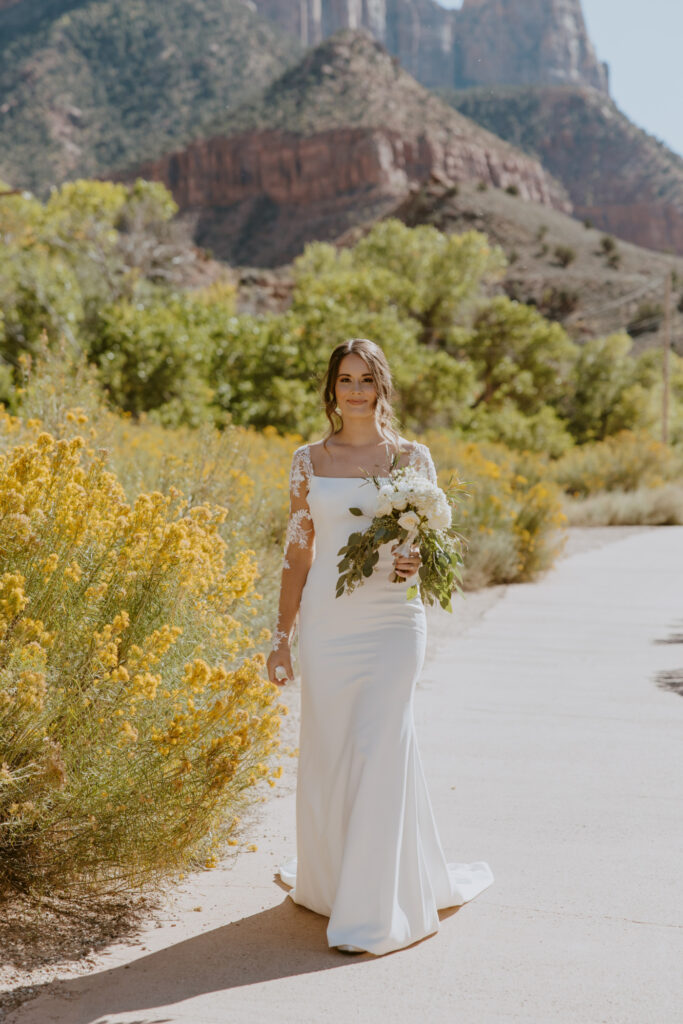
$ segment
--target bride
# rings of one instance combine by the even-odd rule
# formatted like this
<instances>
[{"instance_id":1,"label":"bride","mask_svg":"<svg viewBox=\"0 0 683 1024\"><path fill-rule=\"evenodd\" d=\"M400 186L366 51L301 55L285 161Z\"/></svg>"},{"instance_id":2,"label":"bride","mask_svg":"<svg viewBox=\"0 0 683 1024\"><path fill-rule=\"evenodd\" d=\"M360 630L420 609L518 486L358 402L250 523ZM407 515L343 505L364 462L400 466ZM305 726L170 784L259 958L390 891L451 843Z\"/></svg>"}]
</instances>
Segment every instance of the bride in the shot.
<instances>
[{"instance_id":1,"label":"bride","mask_svg":"<svg viewBox=\"0 0 683 1024\"><path fill-rule=\"evenodd\" d=\"M415 546L406 557L395 556L389 543L382 545L374 573L356 590L336 598L338 552L351 532L365 529L373 518L378 491L366 475L388 476L395 455L398 465L411 465L436 483L436 472L427 446L401 438L392 426L392 380L382 348L366 339L353 339L338 345L330 355L323 398L330 429L323 440L299 447L293 455L290 474L290 505L277 624L267 665L270 680L279 684L294 677L290 651L298 612L302 701L296 800L296 858L280 867L281 879L293 887L290 896L297 903L328 917L327 943L343 951L384 954L409 945L439 930L438 910L468 902L494 881L487 862L447 863L439 840L417 746L412 701L425 656L426 622L421 596L407 599L408 586L417 581L421 555ZM390 582L393 568L406 583ZM363 517L351 515L349 507L360 508Z\"/></svg>"}]
</instances>

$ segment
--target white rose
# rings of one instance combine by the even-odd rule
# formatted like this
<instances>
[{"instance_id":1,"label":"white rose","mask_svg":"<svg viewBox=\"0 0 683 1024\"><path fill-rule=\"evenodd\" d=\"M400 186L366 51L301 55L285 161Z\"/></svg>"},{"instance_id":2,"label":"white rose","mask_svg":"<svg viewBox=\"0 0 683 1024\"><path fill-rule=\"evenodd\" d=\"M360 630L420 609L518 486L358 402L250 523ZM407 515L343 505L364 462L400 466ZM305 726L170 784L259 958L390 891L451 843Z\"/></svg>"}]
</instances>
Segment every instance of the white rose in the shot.
<instances>
[{"instance_id":1,"label":"white rose","mask_svg":"<svg viewBox=\"0 0 683 1024\"><path fill-rule=\"evenodd\" d=\"M389 515L392 511L392 507L391 500L386 496L379 495L375 511L375 515L380 516Z\"/></svg>"},{"instance_id":2,"label":"white rose","mask_svg":"<svg viewBox=\"0 0 683 1024\"><path fill-rule=\"evenodd\" d=\"M404 529L408 531L416 529L419 526L420 520L419 516L415 512L409 511L399 517L398 524Z\"/></svg>"}]
</instances>

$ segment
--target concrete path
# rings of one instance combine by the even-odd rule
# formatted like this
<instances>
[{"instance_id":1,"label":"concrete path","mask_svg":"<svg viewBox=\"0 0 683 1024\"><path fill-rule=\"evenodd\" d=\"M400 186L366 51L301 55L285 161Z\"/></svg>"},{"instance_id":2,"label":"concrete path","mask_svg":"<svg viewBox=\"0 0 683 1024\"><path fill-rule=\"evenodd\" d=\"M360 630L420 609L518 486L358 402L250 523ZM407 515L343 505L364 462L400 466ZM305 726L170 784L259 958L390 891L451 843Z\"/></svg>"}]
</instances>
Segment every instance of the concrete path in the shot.
<instances>
[{"instance_id":1,"label":"concrete path","mask_svg":"<svg viewBox=\"0 0 683 1024\"><path fill-rule=\"evenodd\" d=\"M643 531L565 559L540 583L499 588L467 598L454 617L431 613L430 654L416 698L417 729L436 817L449 860L489 860L496 883L464 908L443 913L439 933L410 948L381 958L348 956L326 948L325 919L294 905L274 879L275 865L294 852L294 760L278 794L262 807L255 825L260 848L220 870L197 875L176 894L174 912L143 933L138 947L118 946L97 957L98 973L57 983L9 1017L11 1024L320 1024L328 1022L503 1024L675 1024L683 1018L683 697L655 686L656 671L683 667L683 644L659 644L683 621L683 527ZM296 707L297 690L287 695Z\"/></svg>"}]
</instances>

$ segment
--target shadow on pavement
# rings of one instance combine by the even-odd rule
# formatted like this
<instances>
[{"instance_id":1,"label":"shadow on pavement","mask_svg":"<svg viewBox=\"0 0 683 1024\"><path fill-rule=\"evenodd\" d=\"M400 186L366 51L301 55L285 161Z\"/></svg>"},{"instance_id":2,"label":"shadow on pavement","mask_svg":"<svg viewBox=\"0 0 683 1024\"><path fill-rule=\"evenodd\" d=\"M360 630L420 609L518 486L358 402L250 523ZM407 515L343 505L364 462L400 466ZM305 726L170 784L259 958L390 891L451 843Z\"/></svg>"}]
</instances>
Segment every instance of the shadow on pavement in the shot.
<instances>
[{"instance_id":1,"label":"shadow on pavement","mask_svg":"<svg viewBox=\"0 0 683 1024\"><path fill-rule=\"evenodd\" d=\"M62 1024L106 1024L108 1017L127 1012L137 1014L143 1010L171 1005L206 994L281 978L347 966L369 958L370 954L350 956L328 947L326 933L328 919L299 906L286 897L282 903L272 908L193 937L124 965L79 978L54 983L15 1012L18 1023L26 1016L34 1020L49 1000L51 1018ZM453 908L439 913L442 920L459 909Z\"/></svg>"},{"instance_id":2,"label":"shadow on pavement","mask_svg":"<svg viewBox=\"0 0 683 1024\"><path fill-rule=\"evenodd\" d=\"M327 919L298 906L286 897L280 905L193 937L124 965L80 978L57 982L52 993L46 989L39 998L43 1003L49 998L52 1011L61 1024L88 1024L125 1012L135 1013L146 1009L173 1004L205 994L298 974L308 973L346 965L350 958L327 947L326 934ZM22 1008L27 1014L37 1004L33 1000ZM19 1021L23 1013L15 1010Z\"/></svg>"}]
</instances>

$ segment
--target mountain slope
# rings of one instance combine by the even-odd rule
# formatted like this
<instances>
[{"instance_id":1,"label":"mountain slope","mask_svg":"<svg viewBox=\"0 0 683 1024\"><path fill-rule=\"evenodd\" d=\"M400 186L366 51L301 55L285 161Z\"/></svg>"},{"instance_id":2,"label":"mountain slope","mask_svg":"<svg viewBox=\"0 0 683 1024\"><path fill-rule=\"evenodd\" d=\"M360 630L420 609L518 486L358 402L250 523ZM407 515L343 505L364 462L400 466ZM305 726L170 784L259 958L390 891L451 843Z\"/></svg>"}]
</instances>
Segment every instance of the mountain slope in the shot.
<instances>
[{"instance_id":1,"label":"mountain slope","mask_svg":"<svg viewBox=\"0 0 683 1024\"><path fill-rule=\"evenodd\" d=\"M594 91L567 87L491 88L439 93L443 99L468 117L539 159L566 187L572 199L576 215L641 246L683 253L683 159L629 121L609 98Z\"/></svg>"},{"instance_id":2,"label":"mountain slope","mask_svg":"<svg viewBox=\"0 0 683 1024\"><path fill-rule=\"evenodd\" d=\"M198 122L230 107L277 76L301 52L298 44L258 17L239 0L165 0L164 4L135 0L92 0L76 3L65 0L23 0L0 13L0 178L42 193L52 184L72 177L96 175L112 167L161 152L190 138Z\"/></svg>"},{"instance_id":3,"label":"mountain slope","mask_svg":"<svg viewBox=\"0 0 683 1024\"><path fill-rule=\"evenodd\" d=\"M522 197L567 210L571 208L564 190L538 163L449 108L419 84L366 32L339 33L308 53L259 96L211 124L212 134L160 159L132 167L123 177L145 176L165 182L181 207L196 218L197 238L223 259L266 266L288 262L312 238L330 239L367 217L378 215L408 192L410 184L437 174L449 181L478 180L517 190Z\"/></svg>"}]
</instances>

